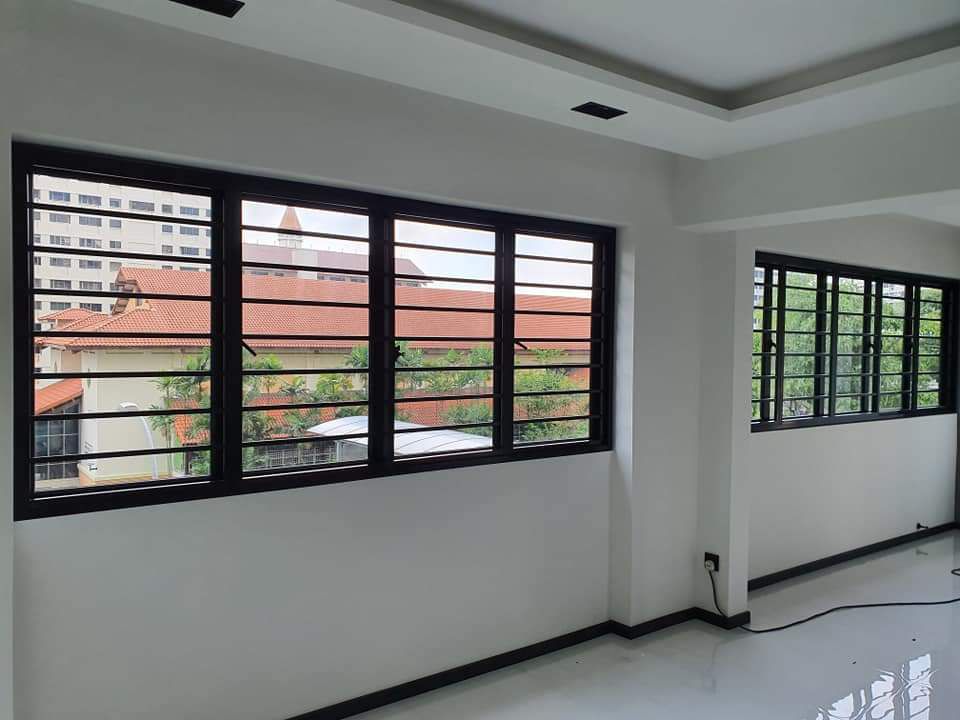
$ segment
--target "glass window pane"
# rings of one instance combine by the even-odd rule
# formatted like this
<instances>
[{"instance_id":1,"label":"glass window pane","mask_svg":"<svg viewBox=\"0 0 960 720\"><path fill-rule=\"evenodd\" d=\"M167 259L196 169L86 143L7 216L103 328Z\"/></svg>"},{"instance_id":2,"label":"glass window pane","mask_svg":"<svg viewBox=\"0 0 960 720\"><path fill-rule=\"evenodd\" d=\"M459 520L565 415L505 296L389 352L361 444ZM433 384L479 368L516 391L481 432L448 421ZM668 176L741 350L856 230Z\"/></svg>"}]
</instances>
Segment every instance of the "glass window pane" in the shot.
<instances>
[{"instance_id":1,"label":"glass window pane","mask_svg":"<svg viewBox=\"0 0 960 720\"><path fill-rule=\"evenodd\" d=\"M577 416L590 414L590 394L545 394L517 397L514 401L514 419L518 420L548 418Z\"/></svg>"},{"instance_id":2,"label":"glass window pane","mask_svg":"<svg viewBox=\"0 0 960 720\"><path fill-rule=\"evenodd\" d=\"M568 421L547 421L515 424L514 429L514 445L524 445L551 442L579 440L585 440L589 438L589 420L570 420Z\"/></svg>"},{"instance_id":3,"label":"glass window pane","mask_svg":"<svg viewBox=\"0 0 960 720\"><path fill-rule=\"evenodd\" d=\"M460 227L460 226L409 220L396 220L394 224L394 240L399 243L446 247L444 248L473 250L491 252L495 250L495 232L488 230Z\"/></svg>"},{"instance_id":4,"label":"glass window pane","mask_svg":"<svg viewBox=\"0 0 960 720\"><path fill-rule=\"evenodd\" d=\"M493 392L493 373L489 370L464 370L406 371L396 370L395 375L395 398L410 398L420 396L448 396L488 394Z\"/></svg>"},{"instance_id":5,"label":"glass window pane","mask_svg":"<svg viewBox=\"0 0 960 720\"><path fill-rule=\"evenodd\" d=\"M187 479L209 475L210 469L210 452L185 450L167 454L145 455L126 457L109 457L70 462L44 462L34 465L34 488L37 493L59 490L98 487L121 486L128 484L176 479Z\"/></svg>"},{"instance_id":6,"label":"glass window pane","mask_svg":"<svg viewBox=\"0 0 960 720\"><path fill-rule=\"evenodd\" d=\"M515 239L515 252L519 254L581 260L594 260L594 244L589 242L534 236L518 234Z\"/></svg>"},{"instance_id":7,"label":"glass window pane","mask_svg":"<svg viewBox=\"0 0 960 720\"><path fill-rule=\"evenodd\" d=\"M459 425L483 423L493 423L493 399L479 399L459 400L454 398L442 400L400 403L395 406L395 420L405 423L428 427L436 426ZM493 433L488 432L482 433L489 436Z\"/></svg>"},{"instance_id":8,"label":"glass window pane","mask_svg":"<svg viewBox=\"0 0 960 720\"><path fill-rule=\"evenodd\" d=\"M337 210L318 209L302 206L244 200L242 204L243 221L245 225L288 231L288 234L303 232L333 234L367 239L369 231L368 219L366 213L356 213Z\"/></svg>"}]
</instances>

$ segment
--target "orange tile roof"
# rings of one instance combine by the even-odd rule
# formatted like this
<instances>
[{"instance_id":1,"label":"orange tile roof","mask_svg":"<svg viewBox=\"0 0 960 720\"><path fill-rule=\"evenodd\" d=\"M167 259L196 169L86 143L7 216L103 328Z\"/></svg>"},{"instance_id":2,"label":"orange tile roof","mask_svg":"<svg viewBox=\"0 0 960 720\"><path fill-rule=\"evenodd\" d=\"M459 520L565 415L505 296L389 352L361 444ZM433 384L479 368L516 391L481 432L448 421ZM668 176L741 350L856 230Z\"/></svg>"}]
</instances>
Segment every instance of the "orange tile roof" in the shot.
<instances>
[{"instance_id":1,"label":"orange tile roof","mask_svg":"<svg viewBox=\"0 0 960 720\"><path fill-rule=\"evenodd\" d=\"M38 318L39 321L73 321L81 319L95 313L92 311L82 308L69 308L44 315Z\"/></svg>"},{"instance_id":2,"label":"orange tile roof","mask_svg":"<svg viewBox=\"0 0 960 720\"><path fill-rule=\"evenodd\" d=\"M34 397L34 414L40 414L45 413L83 395L82 382L81 378L72 378L59 381L37 390Z\"/></svg>"},{"instance_id":3,"label":"orange tile roof","mask_svg":"<svg viewBox=\"0 0 960 720\"><path fill-rule=\"evenodd\" d=\"M202 296L210 292L208 273L121 267L116 281L141 292L198 296L199 302L183 300L150 300L130 309L120 302L112 315L92 314L60 329L128 333L130 337L97 337L51 338L41 342L73 349L97 347L199 347L206 344L205 339L137 337L138 333L205 333L209 331L209 306ZM245 334L359 336L367 334L367 309L260 304L245 305L243 324ZM243 289L246 297L365 303L368 298L368 284L287 277L243 275ZM485 337L493 335L493 314L487 313L400 310L396 316L396 335L418 337ZM441 288L397 286L396 301L400 305L466 308L490 308L492 293ZM590 318L573 316L517 315L516 336L525 338L554 337L587 338L590 334ZM591 300L567 296L517 295L517 308L589 312ZM348 340L291 339L250 340L249 345L259 348L351 348L360 341ZM437 340L411 342L412 347L425 349L470 349L477 341ZM561 343L537 343L538 347L566 347Z\"/></svg>"}]
</instances>

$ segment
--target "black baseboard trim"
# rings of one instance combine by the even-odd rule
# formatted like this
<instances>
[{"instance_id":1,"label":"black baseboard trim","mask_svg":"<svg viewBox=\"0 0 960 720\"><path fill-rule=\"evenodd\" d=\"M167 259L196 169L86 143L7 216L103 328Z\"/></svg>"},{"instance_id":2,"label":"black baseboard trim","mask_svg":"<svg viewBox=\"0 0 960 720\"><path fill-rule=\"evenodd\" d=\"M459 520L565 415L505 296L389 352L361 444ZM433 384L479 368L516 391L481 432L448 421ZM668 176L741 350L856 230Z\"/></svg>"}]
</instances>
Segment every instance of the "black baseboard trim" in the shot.
<instances>
[{"instance_id":1,"label":"black baseboard trim","mask_svg":"<svg viewBox=\"0 0 960 720\"><path fill-rule=\"evenodd\" d=\"M636 639L642 636L680 624L697 618L695 607L671 613L636 625L631 626L615 621L610 621L612 633L626 639Z\"/></svg>"},{"instance_id":2,"label":"black baseboard trim","mask_svg":"<svg viewBox=\"0 0 960 720\"><path fill-rule=\"evenodd\" d=\"M504 668L610 634L631 640L693 620L700 620L724 629L732 629L750 622L749 611L726 619L718 614L695 607L672 613L632 626L611 620L563 635L378 691L289 718L289 720L341 720Z\"/></svg>"},{"instance_id":3,"label":"black baseboard trim","mask_svg":"<svg viewBox=\"0 0 960 720\"><path fill-rule=\"evenodd\" d=\"M930 528L921 530L850 550L756 578L748 581L748 590L752 591L764 588L780 582L837 565L852 560L918 540L923 539L958 528L958 523L951 522Z\"/></svg>"},{"instance_id":4,"label":"black baseboard trim","mask_svg":"<svg viewBox=\"0 0 960 720\"><path fill-rule=\"evenodd\" d=\"M611 621L602 623L441 672L368 694L296 716L289 720L340 720L428 692L588 641L611 633Z\"/></svg>"}]
</instances>

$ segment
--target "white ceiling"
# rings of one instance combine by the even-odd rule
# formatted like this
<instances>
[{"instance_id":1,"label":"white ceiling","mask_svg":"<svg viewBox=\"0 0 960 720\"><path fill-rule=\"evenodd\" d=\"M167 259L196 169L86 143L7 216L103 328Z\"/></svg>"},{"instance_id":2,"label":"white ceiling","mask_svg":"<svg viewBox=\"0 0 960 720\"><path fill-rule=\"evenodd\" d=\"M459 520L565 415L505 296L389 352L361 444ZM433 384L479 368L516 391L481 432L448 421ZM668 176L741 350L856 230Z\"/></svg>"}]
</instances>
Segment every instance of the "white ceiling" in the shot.
<instances>
[{"instance_id":1,"label":"white ceiling","mask_svg":"<svg viewBox=\"0 0 960 720\"><path fill-rule=\"evenodd\" d=\"M722 103L701 100L713 90L737 89L884 42L897 42L960 20L960 0L591 0L581 3L565 0L253 0L231 21L164 0L77 0L88 4L244 45L652 147L701 158L714 157L926 109L960 103L960 46L936 50L877 68L875 52L869 70L731 110ZM570 109L588 99L622 108L629 114L609 122L570 113ZM513 25L493 31L475 18L477 10L500 12ZM583 44L586 54L543 40L542 32L563 36L564 43ZM513 26L535 24L540 35L520 41ZM600 42L622 65L596 56ZM443 14L422 10L426 3L443 4ZM449 15L471 12L468 23ZM947 28L937 35L940 48Z\"/></svg>"},{"instance_id":2,"label":"white ceiling","mask_svg":"<svg viewBox=\"0 0 960 720\"><path fill-rule=\"evenodd\" d=\"M508 33L518 30L534 41L538 35L558 49L565 47L568 53L604 54L618 60L715 91L736 91L866 51L899 43L960 23L960 1L951 0L594 0L584 3L556 0L400 0L396 1Z\"/></svg>"}]
</instances>

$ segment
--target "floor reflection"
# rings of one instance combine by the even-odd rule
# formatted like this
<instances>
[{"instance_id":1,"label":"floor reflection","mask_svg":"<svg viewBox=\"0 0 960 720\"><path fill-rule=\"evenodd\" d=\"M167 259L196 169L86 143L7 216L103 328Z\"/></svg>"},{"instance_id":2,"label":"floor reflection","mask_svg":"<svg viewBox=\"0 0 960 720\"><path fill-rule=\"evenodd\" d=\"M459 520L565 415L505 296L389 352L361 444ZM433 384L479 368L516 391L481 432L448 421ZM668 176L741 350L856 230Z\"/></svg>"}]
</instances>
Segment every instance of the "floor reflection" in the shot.
<instances>
[{"instance_id":1,"label":"floor reflection","mask_svg":"<svg viewBox=\"0 0 960 720\"><path fill-rule=\"evenodd\" d=\"M879 676L866 687L855 690L827 708L820 708L811 720L931 720L931 694L934 672L931 654L926 654L908 661L894 671L880 671Z\"/></svg>"}]
</instances>

